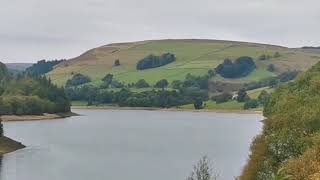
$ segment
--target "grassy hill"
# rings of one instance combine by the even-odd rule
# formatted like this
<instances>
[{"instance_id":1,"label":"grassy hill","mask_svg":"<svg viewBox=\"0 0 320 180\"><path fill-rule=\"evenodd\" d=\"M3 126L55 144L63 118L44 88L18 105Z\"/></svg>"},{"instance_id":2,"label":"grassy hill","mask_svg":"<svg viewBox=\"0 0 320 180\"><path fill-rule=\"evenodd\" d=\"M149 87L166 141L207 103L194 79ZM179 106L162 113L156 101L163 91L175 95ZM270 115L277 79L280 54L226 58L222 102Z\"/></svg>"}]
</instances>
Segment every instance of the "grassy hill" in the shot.
<instances>
[{"instance_id":1,"label":"grassy hill","mask_svg":"<svg viewBox=\"0 0 320 180\"><path fill-rule=\"evenodd\" d=\"M212 80L217 80L227 82L235 82L240 83L254 81L275 75L290 69L304 70L310 67L320 60L320 54L312 51L308 51L301 49L292 49L284 47L269 45L252 43L211 40L151 40L138 42L111 44L96 48L88 51L78 57L71 59L56 66L52 71L47 74L53 81L59 85L65 85L66 81L71 78L74 73L81 73L87 75L92 79L92 83L97 85L101 83L101 79L108 73L112 73L117 80L127 83L135 82L140 79L145 79L148 83L153 84L158 80L165 78L169 81L184 79L186 74L190 73L194 75L205 75L209 69L213 69L226 58L236 58L242 56L250 56L255 59L257 65L257 69L247 76L242 78L234 79L226 79L216 75ZM151 54L160 55L167 52L174 53L177 58L174 62L164 66L156 68L144 70L137 70L136 65L139 60ZM273 58L263 61L257 59L262 54L273 56L275 52L279 52L281 56L277 58ZM274 63L276 70L272 73L267 70L267 66ZM120 59L121 65L116 67L113 66L115 59Z\"/></svg>"}]
</instances>

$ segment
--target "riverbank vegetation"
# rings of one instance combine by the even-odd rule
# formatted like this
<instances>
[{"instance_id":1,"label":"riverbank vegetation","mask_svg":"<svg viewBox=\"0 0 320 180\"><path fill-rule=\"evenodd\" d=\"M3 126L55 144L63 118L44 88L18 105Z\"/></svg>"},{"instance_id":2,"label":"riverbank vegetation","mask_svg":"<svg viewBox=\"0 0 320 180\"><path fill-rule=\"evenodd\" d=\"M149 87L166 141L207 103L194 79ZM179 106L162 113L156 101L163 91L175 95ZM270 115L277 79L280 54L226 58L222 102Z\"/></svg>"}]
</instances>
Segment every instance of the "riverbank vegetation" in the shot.
<instances>
[{"instance_id":1,"label":"riverbank vegetation","mask_svg":"<svg viewBox=\"0 0 320 180\"><path fill-rule=\"evenodd\" d=\"M52 84L50 80L43 76L35 76L28 74L13 76L8 73L5 65L1 64L0 83L1 81L0 88L1 89L0 96L0 115L39 115L45 113L49 113L70 112L70 104L69 100L66 96L63 88L60 88Z\"/></svg>"},{"instance_id":2,"label":"riverbank vegetation","mask_svg":"<svg viewBox=\"0 0 320 180\"><path fill-rule=\"evenodd\" d=\"M320 112L320 62L304 73L301 73L295 80L279 87L272 94L270 99L266 103L264 110L264 115L266 119L264 123L263 133L256 138L252 144L250 158L240 177L241 180L250 180L255 179L260 180L271 179L278 176L287 177L292 180L311 179L320 179Z\"/></svg>"}]
</instances>

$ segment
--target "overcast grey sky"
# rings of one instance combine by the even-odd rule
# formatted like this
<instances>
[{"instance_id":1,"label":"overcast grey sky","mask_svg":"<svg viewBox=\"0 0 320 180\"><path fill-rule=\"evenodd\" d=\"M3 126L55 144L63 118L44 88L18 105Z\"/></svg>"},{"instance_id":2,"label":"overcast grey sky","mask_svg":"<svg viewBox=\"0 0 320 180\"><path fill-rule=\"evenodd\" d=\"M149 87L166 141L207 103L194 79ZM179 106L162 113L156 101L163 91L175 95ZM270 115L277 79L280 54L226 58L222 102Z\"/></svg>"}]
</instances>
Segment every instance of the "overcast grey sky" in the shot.
<instances>
[{"instance_id":1,"label":"overcast grey sky","mask_svg":"<svg viewBox=\"0 0 320 180\"><path fill-rule=\"evenodd\" d=\"M113 42L121 42L152 39L183 38L195 38L218 39L259 42L294 47L308 45L320 46L320 0L191 0L1 0L0 9L0 61L7 62L34 62L41 59L71 58L79 55L88 49Z\"/></svg>"}]
</instances>

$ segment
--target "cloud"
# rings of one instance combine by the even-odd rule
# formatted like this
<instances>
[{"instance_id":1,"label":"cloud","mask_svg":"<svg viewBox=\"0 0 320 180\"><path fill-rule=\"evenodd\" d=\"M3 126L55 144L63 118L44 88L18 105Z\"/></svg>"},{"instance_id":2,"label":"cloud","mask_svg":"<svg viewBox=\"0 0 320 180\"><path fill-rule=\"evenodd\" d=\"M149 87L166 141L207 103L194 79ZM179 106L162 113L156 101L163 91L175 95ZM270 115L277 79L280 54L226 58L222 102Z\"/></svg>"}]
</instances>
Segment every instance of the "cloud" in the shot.
<instances>
[{"instance_id":1,"label":"cloud","mask_svg":"<svg viewBox=\"0 0 320 180\"><path fill-rule=\"evenodd\" d=\"M193 38L222 39L259 42L294 47L308 45L320 45L320 38L318 34L320 27L318 20L320 18L319 1L313 0L300 1L296 0L210 0L31 0L25 1L11 0L0 3L0 61L13 62L35 61L44 58L68 58L76 56L87 50L100 45L116 42L152 39L173 38Z\"/></svg>"}]
</instances>

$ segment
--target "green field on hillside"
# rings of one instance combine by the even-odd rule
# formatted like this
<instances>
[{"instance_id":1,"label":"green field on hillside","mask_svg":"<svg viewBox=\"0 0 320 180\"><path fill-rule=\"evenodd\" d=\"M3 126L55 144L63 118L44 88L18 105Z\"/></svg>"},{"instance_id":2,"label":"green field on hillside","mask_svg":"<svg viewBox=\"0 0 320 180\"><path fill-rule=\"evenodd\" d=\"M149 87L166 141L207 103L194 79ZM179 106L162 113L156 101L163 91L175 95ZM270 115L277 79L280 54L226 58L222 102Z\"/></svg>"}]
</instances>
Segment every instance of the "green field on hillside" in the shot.
<instances>
[{"instance_id":1,"label":"green field on hillside","mask_svg":"<svg viewBox=\"0 0 320 180\"><path fill-rule=\"evenodd\" d=\"M250 43L224 41L206 40L160 40L158 41L147 41L131 43L113 44L93 49L76 58L70 60L55 67L55 69L47 74L56 84L62 85L76 73L81 73L89 76L93 80L92 84L97 84L101 83L101 79L108 73L113 74L116 80L126 83L130 83L135 82L140 79L145 79L148 83L152 84L161 79L166 79L170 82L174 80L183 80L188 73L195 75L205 75L209 69L213 69L226 58L230 58L234 59L241 56L250 56L255 59L258 68L246 77L235 79L226 79L219 76L214 77L213 80L232 82L246 82L255 81L281 73L289 69L293 69L304 70L320 60L319 54L315 54L297 49L291 49L283 47ZM136 63L141 59L150 54L159 55L167 52L174 53L177 58L174 62L164 66L156 68L143 70L136 70ZM279 52L281 56L278 58L272 58L269 60L261 61L257 58L263 54L272 56L275 52ZM267 72L267 66L273 63L276 67L275 73ZM113 64L116 59L120 60L121 65L115 68Z\"/></svg>"}]
</instances>

